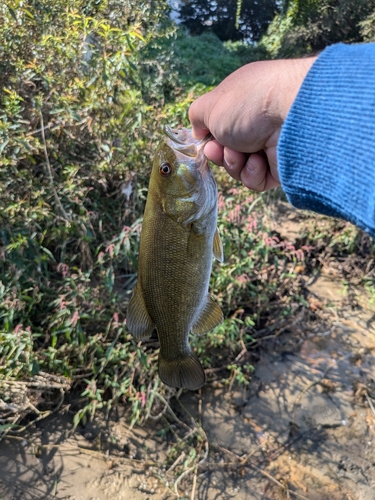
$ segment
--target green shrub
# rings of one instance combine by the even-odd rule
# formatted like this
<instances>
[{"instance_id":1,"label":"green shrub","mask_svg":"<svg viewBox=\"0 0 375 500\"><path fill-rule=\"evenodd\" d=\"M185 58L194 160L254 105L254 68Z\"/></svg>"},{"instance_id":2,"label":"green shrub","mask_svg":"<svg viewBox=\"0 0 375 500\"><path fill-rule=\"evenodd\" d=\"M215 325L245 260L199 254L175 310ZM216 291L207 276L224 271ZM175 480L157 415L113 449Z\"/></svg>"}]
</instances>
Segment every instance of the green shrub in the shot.
<instances>
[{"instance_id":1,"label":"green shrub","mask_svg":"<svg viewBox=\"0 0 375 500\"><path fill-rule=\"evenodd\" d=\"M151 4L127 0L88 2L73 0L46 0L42 2L10 0L0 6L0 146L0 396L5 402L14 401L11 389L18 381L23 388L37 377L62 377L66 383L53 385L57 396L69 386L79 388L87 403L76 415L76 423L99 408L110 408L118 399L127 404L133 423L160 411L160 406L173 394L156 376L158 351L153 344L140 345L126 331L126 308L130 292L135 283L141 222L151 164L163 121L172 126L188 124L187 113L190 102L239 66L250 52L234 46L227 48L213 35L189 37L175 30L168 20L166 2L159 0ZM224 242L225 260L223 265L215 265L211 282L213 294L224 311L226 321L213 332L191 340L206 368L224 365L232 380L247 384L253 368L238 354L254 343L254 335L276 314L284 318L299 305L301 288L294 272L294 264L305 257L308 248L295 248L269 229L263 195L257 196L226 178L221 180L219 228ZM40 404L46 403L41 391Z\"/></svg>"},{"instance_id":2,"label":"green shrub","mask_svg":"<svg viewBox=\"0 0 375 500\"><path fill-rule=\"evenodd\" d=\"M277 14L259 44L260 48L266 49L270 56L274 58L303 56L310 53L317 53L332 44L340 42L355 43L374 40L375 6L374 0L359 0L355 2L348 0L310 0L303 2L296 0L290 0L284 3L284 12Z\"/></svg>"},{"instance_id":3,"label":"green shrub","mask_svg":"<svg viewBox=\"0 0 375 500\"><path fill-rule=\"evenodd\" d=\"M164 92L170 74L164 71L168 63L168 53L159 53L152 66L145 58L146 48L174 31L166 16L167 6L163 0L153 2L153 8L146 2L137 2L137 9L129 0L93 2L70 0L46 0L42 2L10 0L0 6L0 183L0 364L0 380L15 380L33 376L41 370L62 375L77 382L85 378L90 387L96 384L98 390L89 392L90 399L97 402L100 391L112 391L112 397L133 397L147 374L139 368L147 362L125 330L123 286L130 288L134 283L140 226L138 221L144 205L146 185L154 148L160 137Z\"/></svg>"},{"instance_id":4,"label":"green shrub","mask_svg":"<svg viewBox=\"0 0 375 500\"><path fill-rule=\"evenodd\" d=\"M214 33L207 33L197 36L188 35L184 30L180 29L173 44L173 56L175 67L181 82L185 87L193 86L199 83L208 86L213 86L218 84L229 74L241 66L241 61L234 52L229 51Z\"/></svg>"}]
</instances>

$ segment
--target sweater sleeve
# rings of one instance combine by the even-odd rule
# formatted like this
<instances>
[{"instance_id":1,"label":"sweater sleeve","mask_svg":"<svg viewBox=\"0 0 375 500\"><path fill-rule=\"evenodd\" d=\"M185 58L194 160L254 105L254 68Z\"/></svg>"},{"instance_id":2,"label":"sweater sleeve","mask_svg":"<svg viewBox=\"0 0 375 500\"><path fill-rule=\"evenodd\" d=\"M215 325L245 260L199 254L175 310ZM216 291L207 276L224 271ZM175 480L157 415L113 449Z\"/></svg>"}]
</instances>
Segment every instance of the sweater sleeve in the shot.
<instances>
[{"instance_id":1,"label":"sweater sleeve","mask_svg":"<svg viewBox=\"0 0 375 500\"><path fill-rule=\"evenodd\" d=\"M298 208L308 209L328 215L342 218L352 222L375 237L375 43L350 45L338 44L325 49L311 68L283 125L278 147L278 165L281 184L290 202Z\"/></svg>"}]
</instances>

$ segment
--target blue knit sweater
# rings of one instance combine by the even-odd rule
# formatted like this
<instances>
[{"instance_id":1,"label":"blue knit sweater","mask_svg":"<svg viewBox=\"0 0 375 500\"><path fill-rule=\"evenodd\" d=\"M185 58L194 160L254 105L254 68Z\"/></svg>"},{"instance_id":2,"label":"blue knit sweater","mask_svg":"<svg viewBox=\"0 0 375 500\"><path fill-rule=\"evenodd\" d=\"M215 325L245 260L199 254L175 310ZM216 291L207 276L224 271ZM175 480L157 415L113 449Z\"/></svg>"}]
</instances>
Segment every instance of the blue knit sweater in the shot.
<instances>
[{"instance_id":1,"label":"blue knit sweater","mask_svg":"<svg viewBox=\"0 0 375 500\"><path fill-rule=\"evenodd\" d=\"M375 43L348 45L340 44L329 47L322 53L309 71L283 126L278 148L279 173L282 186L289 200L294 206L345 219L354 223L375 237Z\"/></svg>"}]
</instances>

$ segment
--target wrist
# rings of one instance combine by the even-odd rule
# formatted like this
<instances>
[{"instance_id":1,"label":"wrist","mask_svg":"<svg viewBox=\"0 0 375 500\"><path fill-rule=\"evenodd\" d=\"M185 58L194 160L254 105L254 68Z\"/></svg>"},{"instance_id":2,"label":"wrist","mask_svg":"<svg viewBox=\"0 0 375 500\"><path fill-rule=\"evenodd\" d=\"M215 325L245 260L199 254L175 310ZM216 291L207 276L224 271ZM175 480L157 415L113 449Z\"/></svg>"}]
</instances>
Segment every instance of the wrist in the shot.
<instances>
[{"instance_id":1,"label":"wrist","mask_svg":"<svg viewBox=\"0 0 375 500\"><path fill-rule=\"evenodd\" d=\"M275 72L271 96L269 100L270 107L268 111L269 116L273 117L277 125L281 126L284 122L287 116L309 71L318 57L306 57L306 58L287 60L281 60L275 61Z\"/></svg>"}]
</instances>

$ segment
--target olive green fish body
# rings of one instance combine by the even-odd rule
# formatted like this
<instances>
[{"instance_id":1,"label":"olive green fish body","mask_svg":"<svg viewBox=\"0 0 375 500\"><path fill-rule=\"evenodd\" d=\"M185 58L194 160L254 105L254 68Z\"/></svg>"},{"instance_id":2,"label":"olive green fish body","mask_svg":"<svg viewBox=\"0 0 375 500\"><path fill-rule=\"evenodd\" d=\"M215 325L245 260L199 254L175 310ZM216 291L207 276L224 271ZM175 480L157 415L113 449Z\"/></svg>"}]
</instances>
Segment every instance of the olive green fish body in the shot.
<instances>
[{"instance_id":1,"label":"olive green fish body","mask_svg":"<svg viewBox=\"0 0 375 500\"><path fill-rule=\"evenodd\" d=\"M152 171L142 228L139 257L138 281L128 308L127 326L137 339L147 339L156 327L160 343L159 375L167 385L196 389L204 384L205 376L201 364L190 348L188 340L189 333L206 333L222 321L222 312L208 294L208 288L213 254L222 261L222 249L216 227L217 221L217 188L211 171L199 145L190 151L191 156L174 150L172 139L160 145L156 153ZM183 150L195 144L183 145ZM189 141L194 140L188 135Z\"/></svg>"}]
</instances>

